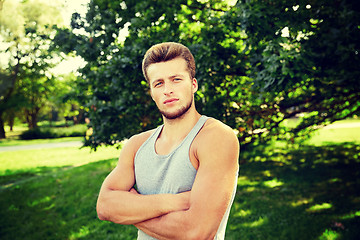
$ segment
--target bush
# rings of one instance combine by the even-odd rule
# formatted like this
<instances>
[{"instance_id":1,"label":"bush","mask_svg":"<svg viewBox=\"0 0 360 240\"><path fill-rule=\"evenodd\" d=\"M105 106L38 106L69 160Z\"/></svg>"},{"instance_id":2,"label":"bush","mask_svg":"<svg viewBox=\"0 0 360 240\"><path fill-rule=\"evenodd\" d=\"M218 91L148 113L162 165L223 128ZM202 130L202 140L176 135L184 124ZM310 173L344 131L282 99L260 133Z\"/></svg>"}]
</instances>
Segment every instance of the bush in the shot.
<instances>
[{"instance_id":1,"label":"bush","mask_svg":"<svg viewBox=\"0 0 360 240\"><path fill-rule=\"evenodd\" d=\"M68 127L48 128L40 128L30 129L26 131L25 131L20 135L20 139L24 140L39 139L57 138L66 137L74 137L85 136L87 128L85 125L76 125L74 126Z\"/></svg>"},{"instance_id":2,"label":"bush","mask_svg":"<svg viewBox=\"0 0 360 240\"><path fill-rule=\"evenodd\" d=\"M30 129L26 131L25 131L21 134L20 135L20 139L24 140L39 139L52 138L56 138L55 134L54 134L48 129L44 129L36 128L34 129Z\"/></svg>"}]
</instances>

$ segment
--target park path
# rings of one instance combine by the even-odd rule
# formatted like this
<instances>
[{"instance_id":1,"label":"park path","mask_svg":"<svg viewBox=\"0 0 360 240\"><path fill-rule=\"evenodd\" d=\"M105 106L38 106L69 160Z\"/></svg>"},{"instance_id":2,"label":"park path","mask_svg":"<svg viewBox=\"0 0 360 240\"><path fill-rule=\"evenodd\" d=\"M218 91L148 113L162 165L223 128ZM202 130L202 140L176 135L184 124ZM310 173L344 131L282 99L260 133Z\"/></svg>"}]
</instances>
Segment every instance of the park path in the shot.
<instances>
[{"instance_id":1,"label":"park path","mask_svg":"<svg viewBox=\"0 0 360 240\"><path fill-rule=\"evenodd\" d=\"M13 146L4 146L0 147L0 152L15 151L25 150L34 149L54 148L67 147L80 147L84 144L80 141L71 141L67 142L50 143L34 144L25 145Z\"/></svg>"}]
</instances>

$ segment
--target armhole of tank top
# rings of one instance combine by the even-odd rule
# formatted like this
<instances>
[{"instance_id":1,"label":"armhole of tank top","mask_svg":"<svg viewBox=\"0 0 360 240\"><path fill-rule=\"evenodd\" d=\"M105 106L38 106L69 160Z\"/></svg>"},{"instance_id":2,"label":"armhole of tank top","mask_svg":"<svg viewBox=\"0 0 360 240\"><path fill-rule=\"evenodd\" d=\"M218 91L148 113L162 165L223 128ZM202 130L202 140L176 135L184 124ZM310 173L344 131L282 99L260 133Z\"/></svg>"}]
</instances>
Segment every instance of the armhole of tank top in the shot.
<instances>
[{"instance_id":1,"label":"armhole of tank top","mask_svg":"<svg viewBox=\"0 0 360 240\"><path fill-rule=\"evenodd\" d=\"M190 151L193 143L195 139L201 130L204 126L206 122L206 121L210 118L204 115L201 116L205 119L202 121L204 121L201 125L201 127L196 131L195 135L192 139L189 145L188 152L188 160L190 161L187 161L187 165L193 169L193 170L197 171L197 170L194 166L191 161Z\"/></svg>"},{"instance_id":2,"label":"armhole of tank top","mask_svg":"<svg viewBox=\"0 0 360 240\"><path fill-rule=\"evenodd\" d=\"M137 150L134 158L134 163L135 161L136 157L137 159L138 154L145 146L154 136L155 135L159 132L157 131L160 131L163 125L159 125L161 126L158 126L155 130L141 145Z\"/></svg>"}]
</instances>

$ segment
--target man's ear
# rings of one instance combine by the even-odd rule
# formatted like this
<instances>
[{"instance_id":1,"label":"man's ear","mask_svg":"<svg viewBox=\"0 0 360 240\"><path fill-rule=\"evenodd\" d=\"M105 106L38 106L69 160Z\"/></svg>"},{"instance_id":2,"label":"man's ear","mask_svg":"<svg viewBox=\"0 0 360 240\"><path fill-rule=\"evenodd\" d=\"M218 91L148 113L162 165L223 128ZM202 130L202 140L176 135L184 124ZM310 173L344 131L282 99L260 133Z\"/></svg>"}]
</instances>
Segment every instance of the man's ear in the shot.
<instances>
[{"instance_id":1,"label":"man's ear","mask_svg":"<svg viewBox=\"0 0 360 240\"><path fill-rule=\"evenodd\" d=\"M194 78L192 79L193 93L195 93L198 89L198 83L196 78Z\"/></svg>"}]
</instances>

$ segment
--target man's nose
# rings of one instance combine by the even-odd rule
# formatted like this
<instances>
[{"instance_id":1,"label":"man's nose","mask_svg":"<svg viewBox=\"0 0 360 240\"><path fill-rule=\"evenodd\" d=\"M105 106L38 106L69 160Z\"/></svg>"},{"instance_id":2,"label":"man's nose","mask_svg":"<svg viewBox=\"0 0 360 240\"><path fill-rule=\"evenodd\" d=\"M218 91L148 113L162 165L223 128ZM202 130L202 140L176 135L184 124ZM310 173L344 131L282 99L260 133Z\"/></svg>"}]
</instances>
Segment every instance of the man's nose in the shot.
<instances>
[{"instance_id":1,"label":"man's nose","mask_svg":"<svg viewBox=\"0 0 360 240\"><path fill-rule=\"evenodd\" d=\"M163 93L166 95L172 94L173 92L173 88L171 84L169 83L164 83L164 88L162 89L164 89Z\"/></svg>"}]
</instances>

